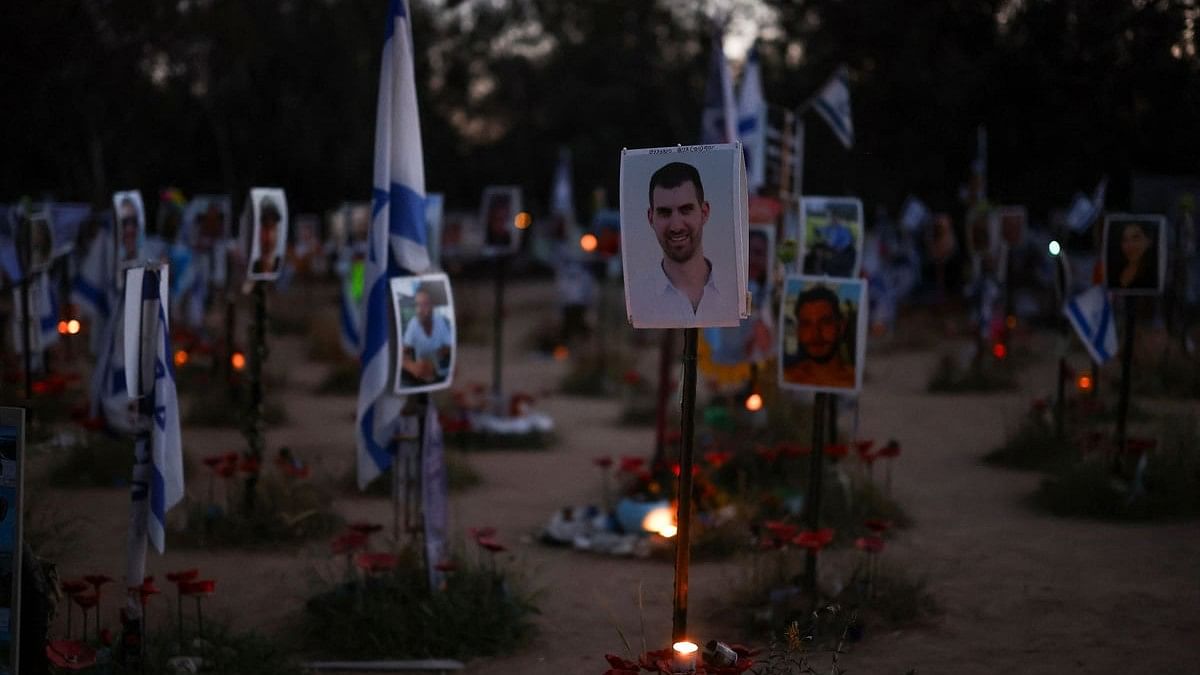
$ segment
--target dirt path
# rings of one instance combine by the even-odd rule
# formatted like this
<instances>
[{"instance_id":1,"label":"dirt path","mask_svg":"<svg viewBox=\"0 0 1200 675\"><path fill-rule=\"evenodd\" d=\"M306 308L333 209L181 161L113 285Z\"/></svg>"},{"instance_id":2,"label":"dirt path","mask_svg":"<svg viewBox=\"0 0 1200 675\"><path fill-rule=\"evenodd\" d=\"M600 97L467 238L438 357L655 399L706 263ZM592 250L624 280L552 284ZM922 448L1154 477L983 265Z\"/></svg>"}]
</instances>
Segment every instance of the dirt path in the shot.
<instances>
[{"instance_id":1,"label":"dirt path","mask_svg":"<svg viewBox=\"0 0 1200 675\"><path fill-rule=\"evenodd\" d=\"M851 672L918 673L1195 673L1200 656L1200 523L1128 526L1049 518L1032 512L1022 502L1039 478L982 466L978 458L1001 440L1005 424L1026 409L1030 395L933 396L923 387L936 355L930 352L872 356L861 412L862 437L899 438L905 447L894 473L895 492L917 522L890 546L887 557L924 577L944 612L931 625L890 634L873 634L842 661ZM651 647L663 645L670 632L671 565L662 562L611 559L541 546L531 539L556 507L598 501L599 481L589 459L600 454L648 454L653 443L649 429L617 427L619 402L553 395L538 404L558 421L562 442L549 452L487 452L469 456L485 483L451 499L455 530L474 525L495 525L540 594L539 635L529 647L512 656L469 663L468 674L601 673L604 652L623 652L616 624L635 647L641 646L636 591L643 588L645 635ZM330 568L323 542L295 552L170 551L149 561L151 574L194 565L218 580L218 594L211 606L239 627L285 632L301 607L311 575ZM268 433L269 450L284 444L317 463L317 472L340 482L353 465L353 397L317 397L310 392L324 370L306 359L306 341L297 337L274 339L270 368L287 372L287 390L268 392L284 399L291 421ZM59 512L84 523L77 540L59 561L64 578L95 571L121 571L127 495L117 490L52 491ZM527 353L524 339L533 325L548 318L554 286L516 285L507 342L506 387L535 392L554 389L566 365ZM745 640L719 610L741 571L736 563L703 563L692 571L692 625L697 636ZM185 448L196 457L243 445L237 431L185 429ZM388 500L346 495L336 505L348 518L390 522ZM460 351L460 382L489 380L490 348L482 344L465 344ZM1053 375L1048 361L1026 369L1027 391L1043 391ZM189 477L189 490L199 498L207 487L203 475Z\"/></svg>"}]
</instances>

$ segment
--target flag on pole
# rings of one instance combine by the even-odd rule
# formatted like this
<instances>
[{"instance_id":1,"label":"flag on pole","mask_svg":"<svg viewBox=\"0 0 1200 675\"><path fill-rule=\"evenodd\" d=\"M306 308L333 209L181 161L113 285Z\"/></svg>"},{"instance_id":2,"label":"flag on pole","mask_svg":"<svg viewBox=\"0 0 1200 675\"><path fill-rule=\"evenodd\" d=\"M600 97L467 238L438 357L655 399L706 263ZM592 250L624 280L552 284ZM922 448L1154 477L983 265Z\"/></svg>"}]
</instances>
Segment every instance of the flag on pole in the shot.
<instances>
[{"instance_id":1,"label":"flag on pole","mask_svg":"<svg viewBox=\"0 0 1200 675\"><path fill-rule=\"evenodd\" d=\"M411 28L406 0L391 0L381 62L377 108L372 215L364 277L365 306L361 356L362 367L356 417L358 483L361 489L392 464L393 428L403 401L389 392L392 362L389 340L391 330L389 278L403 272L422 273L430 266L425 233L423 158L415 84Z\"/></svg>"},{"instance_id":2,"label":"flag on pole","mask_svg":"<svg viewBox=\"0 0 1200 675\"><path fill-rule=\"evenodd\" d=\"M126 376L126 392L140 391L149 399L142 408L148 415L150 445L148 457L136 457L134 480L131 489L134 502L144 500L148 506L145 523L147 539L160 554L165 551L165 513L182 499L184 492L183 462L178 402L167 315L169 302L169 267L159 269L137 268L129 270L126 282L126 298L124 327L127 334L142 327L135 339L124 340L126 345L133 345L138 350L153 350L153 359L147 354L126 352L126 370L134 376ZM151 372L141 372L140 363L150 364Z\"/></svg>"},{"instance_id":3,"label":"flag on pole","mask_svg":"<svg viewBox=\"0 0 1200 675\"><path fill-rule=\"evenodd\" d=\"M731 74L723 51L723 32L718 24L713 30L711 42L710 71L706 88L702 113L700 143L706 144L730 143L737 139L737 110L735 104Z\"/></svg>"},{"instance_id":4,"label":"flag on pole","mask_svg":"<svg viewBox=\"0 0 1200 675\"><path fill-rule=\"evenodd\" d=\"M738 124L737 130L746 158L748 189L752 195L766 183L766 139L767 105L763 95L759 59L756 46L752 46L747 55L737 102Z\"/></svg>"},{"instance_id":5,"label":"flag on pole","mask_svg":"<svg viewBox=\"0 0 1200 675\"><path fill-rule=\"evenodd\" d=\"M1103 212L1106 198L1107 175L1098 184L1090 198L1082 193L1076 193L1066 216L1066 224L1069 230L1076 233L1084 231L1094 223Z\"/></svg>"},{"instance_id":6,"label":"flag on pole","mask_svg":"<svg viewBox=\"0 0 1200 675\"><path fill-rule=\"evenodd\" d=\"M854 143L854 131L851 114L848 67L841 65L833 74L814 98L812 102L813 106L825 121L846 149L850 149Z\"/></svg>"},{"instance_id":7,"label":"flag on pole","mask_svg":"<svg viewBox=\"0 0 1200 675\"><path fill-rule=\"evenodd\" d=\"M1117 353L1118 347L1116 328L1112 316L1112 309L1107 290L1101 286L1093 286L1087 290L1071 299L1065 304L1063 311L1079 336L1094 362L1102 365Z\"/></svg>"}]
</instances>

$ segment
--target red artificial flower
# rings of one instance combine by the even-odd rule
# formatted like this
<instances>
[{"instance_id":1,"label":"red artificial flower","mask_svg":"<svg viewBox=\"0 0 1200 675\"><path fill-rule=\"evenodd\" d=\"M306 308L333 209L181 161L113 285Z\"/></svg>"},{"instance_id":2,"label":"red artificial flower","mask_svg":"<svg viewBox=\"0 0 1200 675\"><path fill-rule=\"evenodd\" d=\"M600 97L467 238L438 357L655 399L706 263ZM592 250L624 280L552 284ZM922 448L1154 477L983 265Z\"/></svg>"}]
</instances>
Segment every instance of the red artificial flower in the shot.
<instances>
[{"instance_id":1,"label":"red artificial flower","mask_svg":"<svg viewBox=\"0 0 1200 675\"><path fill-rule=\"evenodd\" d=\"M874 445L874 440L860 440L854 442L855 449L858 455L865 461L872 461L873 457L871 451Z\"/></svg>"},{"instance_id":2,"label":"red artificial flower","mask_svg":"<svg viewBox=\"0 0 1200 675\"><path fill-rule=\"evenodd\" d=\"M180 582L179 587L181 595L188 596L207 596L212 595L215 591L215 580L208 579L206 580L195 580Z\"/></svg>"},{"instance_id":3,"label":"red artificial flower","mask_svg":"<svg viewBox=\"0 0 1200 675\"><path fill-rule=\"evenodd\" d=\"M623 379L626 384L631 385L637 385L641 380L641 375L636 370L630 369L623 372Z\"/></svg>"},{"instance_id":4,"label":"red artificial flower","mask_svg":"<svg viewBox=\"0 0 1200 675\"><path fill-rule=\"evenodd\" d=\"M674 476L679 477L681 474L681 468L679 462L671 462L671 471ZM691 471L693 478L699 474L699 467L693 465Z\"/></svg>"},{"instance_id":5,"label":"red artificial flower","mask_svg":"<svg viewBox=\"0 0 1200 675\"><path fill-rule=\"evenodd\" d=\"M83 593L75 594L72 598L76 604L86 611L86 610L96 606L99 601L99 594L92 592L94 593Z\"/></svg>"},{"instance_id":6,"label":"red artificial flower","mask_svg":"<svg viewBox=\"0 0 1200 675\"><path fill-rule=\"evenodd\" d=\"M611 467L614 463L611 456L599 456L592 459L594 465L603 469L607 469Z\"/></svg>"},{"instance_id":7,"label":"red artificial flower","mask_svg":"<svg viewBox=\"0 0 1200 675\"><path fill-rule=\"evenodd\" d=\"M759 445L755 449L756 454L769 464L774 464L777 460L779 456L779 451L775 448L763 445Z\"/></svg>"},{"instance_id":8,"label":"red artificial flower","mask_svg":"<svg viewBox=\"0 0 1200 675\"><path fill-rule=\"evenodd\" d=\"M223 454L224 462L232 464L237 464L239 457L239 453L236 451L229 451Z\"/></svg>"},{"instance_id":9,"label":"red artificial flower","mask_svg":"<svg viewBox=\"0 0 1200 675\"><path fill-rule=\"evenodd\" d=\"M81 641L75 640L58 639L47 641L45 649L46 658L56 667L64 670L77 671L89 669L96 665L97 657L96 650Z\"/></svg>"},{"instance_id":10,"label":"red artificial flower","mask_svg":"<svg viewBox=\"0 0 1200 675\"><path fill-rule=\"evenodd\" d=\"M482 527L474 527L468 528L468 533L471 538L477 541L480 539L489 539L494 537L497 532L496 528L489 526Z\"/></svg>"},{"instance_id":11,"label":"red artificial flower","mask_svg":"<svg viewBox=\"0 0 1200 675\"><path fill-rule=\"evenodd\" d=\"M834 534L834 530L830 528L821 528L817 530L803 530L792 539L792 543L798 546L816 551L820 551L833 540Z\"/></svg>"},{"instance_id":12,"label":"red artificial flower","mask_svg":"<svg viewBox=\"0 0 1200 675\"><path fill-rule=\"evenodd\" d=\"M445 560L438 562L435 566L435 570L445 573L451 573L458 570L458 564L452 560Z\"/></svg>"},{"instance_id":13,"label":"red artificial flower","mask_svg":"<svg viewBox=\"0 0 1200 675\"><path fill-rule=\"evenodd\" d=\"M259 473L261 466L261 462L256 457L244 457L238 465L238 469L243 473L250 474L255 474Z\"/></svg>"},{"instance_id":14,"label":"red artificial flower","mask_svg":"<svg viewBox=\"0 0 1200 675\"><path fill-rule=\"evenodd\" d=\"M178 584L196 579L199 575L199 570L194 568L175 572L171 572L166 575L168 581Z\"/></svg>"},{"instance_id":15,"label":"red artificial flower","mask_svg":"<svg viewBox=\"0 0 1200 675\"><path fill-rule=\"evenodd\" d=\"M798 527L793 524L780 521L765 521L763 526L777 545L781 545L786 542L790 541L798 534Z\"/></svg>"},{"instance_id":16,"label":"red artificial flower","mask_svg":"<svg viewBox=\"0 0 1200 675\"><path fill-rule=\"evenodd\" d=\"M82 578L94 588L98 591L104 585L114 580L113 578L103 574L95 574L93 575L86 575Z\"/></svg>"},{"instance_id":17,"label":"red artificial flower","mask_svg":"<svg viewBox=\"0 0 1200 675\"><path fill-rule=\"evenodd\" d=\"M734 455L733 451L711 451L704 454L704 460L715 469L718 469L733 459Z\"/></svg>"},{"instance_id":18,"label":"red artificial flower","mask_svg":"<svg viewBox=\"0 0 1200 675\"><path fill-rule=\"evenodd\" d=\"M899 443L893 439L880 449L877 454L881 457L891 459L897 457L901 454L901 448Z\"/></svg>"},{"instance_id":19,"label":"red artificial flower","mask_svg":"<svg viewBox=\"0 0 1200 675\"><path fill-rule=\"evenodd\" d=\"M60 582L60 586L63 592L69 596L73 596L85 591L90 587L88 583L82 580L68 580Z\"/></svg>"},{"instance_id":20,"label":"red artificial flower","mask_svg":"<svg viewBox=\"0 0 1200 675\"><path fill-rule=\"evenodd\" d=\"M857 538L855 542L855 547L870 554L876 554L881 553L885 546L885 542L881 537L873 535L866 536Z\"/></svg>"},{"instance_id":21,"label":"red artificial flower","mask_svg":"<svg viewBox=\"0 0 1200 675\"><path fill-rule=\"evenodd\" d=\"M383 530L383 524L371 523L363 521L360 521L349 524L348 529L353 532L357 532L367 536Z\"/></svg>"},{"instance_id":22,"label":"red artificial flower","mask_svg":"<svg viewBox=\"0 0 1200 675\"><path fill-rule=\"evenodd\" d=\"M476 539L477 544L486 550L492 553L496 553L505 552L507 549L503 544L489 537L481 537Z\"/></svg>"},{"instance_id":23,"label":"red artificial flower","mask_svg":"<svg viewBox=\"0 0 1200 675\"><path fill-rule=\"evenodd\" d=\"M639 658L639 664L643 669L651 672L666 673L668 674L672 672L672 666L673 652L669 647L664 649L648 651Z\"/></svg>"},{"instance_id":24,"label":"red artificial flower","mask_svg":"<svg viewBox=\"0 0 1200 675\"><path fill-rule=\"evenodd\" d=\"M645 459L640 457L628 456L623 456L620 461L618 471L632 473L642 468L645 464Z\"/></svg>"},{"instance_id":25,"label":"red artificial flower","mask_svg":"<svg viewBox=\"0 0 1200 675\"><path fill-rule=\"evenodd\" d=\"M331 552L336 555L345 554L355 551L366 546L367 542L367 536L361 532L351 531L339 535L331 541Z\"/></svg>"},{"instance_id":26,"label":"red artificial flower","mask_svg":"<svg viewBox=\"0 0 1200 675\"><path fill-rule=\"evenodd\" d=\"M865 519L864 523L865 527L877 535L881 535L892 527L892 521L876 518Z\"/></svg>"},{"instance_id":27,"label":"red artificial flower","mask_svg":"<svg viewBox=\"0 0 1200 675\"><path fill-rule=\"evenodd\" d=\"M846 457L849 451L848 446L844 444L829 444L824 447L824 454L832 459L840 459Z\"/></svg>"},{"instance_id":28,"label":"red artificial flower","mask_svg":"<svg viewBox=\"0 0 1200 675\"><path fill-rule=\"evenodd\" d=\"M797 443L782 442L777 444L775 448L776 456L782 456L786 458L795 458L809 455L812 452L810 447L801 445Z\"/></svg>"},{"instance_id":29,"label":"red artificial flower","mask_svg":"<svg viewBox=\"0 0 1200 675\"><path fill-rule=\"evenodd\" d=\"M369 574L373 574L391 571L397 567L398 563L398 559L396 555L389 553L379 553L359 552L355 558L356 566Z\"/></svg>"},{"instance_id":30,"label":"red artificial flower","mask_svg":"<svg viewBox=\"0 0 1200 675\"><path fill-rule=\"evenodd\" d=\"M611 667L604 675L637 675L640 669L638 662L628 660L612 654L606 654L605 657Z\"/></svg>"},{"instance_id":31,"label":"red artificial flower","mask_svg":"<svg viewBox=\"0 0 1200 675\"><path fill-rule=\"evenodd\" d=\"M222 478L230 478L235 474L237 467L236 463L224 462L216 466L216 473Z\"/></svg>"}]
</instances>

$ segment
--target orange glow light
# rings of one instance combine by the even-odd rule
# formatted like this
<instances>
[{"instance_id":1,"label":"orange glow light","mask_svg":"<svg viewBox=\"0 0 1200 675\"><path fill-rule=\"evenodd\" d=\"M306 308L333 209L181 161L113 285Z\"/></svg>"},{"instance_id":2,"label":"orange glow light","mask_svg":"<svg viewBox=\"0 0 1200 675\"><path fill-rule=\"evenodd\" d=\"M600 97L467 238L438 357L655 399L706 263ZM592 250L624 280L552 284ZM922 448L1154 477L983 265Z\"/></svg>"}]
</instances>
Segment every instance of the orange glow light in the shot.
<instances>
[{"instance_id":1,"label":"orange glow light","mask_svg":"<svg viewBox=\"0 0 1200 675\"><path fill-rule=\"evenodd\" d=\"M569 350L567 346L563 345L559 345L554 348L553 354L553 358L557 361L565 361L569 356Z\"/></svg>"},{"instance_id":2,"label":"orange glow light","mask_svg":"<svg viewBox=\"0 0 1200 675\"><path fill-rule=\"evenodd\" d=\"M532 223L533 219L530 213L522 211L516 215L514 222L515 227L520 230L526 230Z\"/></svg>"},{"instance_id":3,"label":"orange glow light","mask_svg":"<svg viewBox=\"0 0 1200 675\"><path fill-rule=\"evenodd\" d=\"M240 352L235 352L230 356L232 366L235 370L240 371L244 369L246 365L246 357Z\"/></svg>"},{"instance_id":4,"label":"orange glow light","mask_svg":"<svg viewBox=\"0 0 1200 675\"><path fill-rule=\"evenodd\" d=\"M1007 356L1007 351L1006 346L1002 343L997 343L993 345L992 351L995 358L999 360L1003 360Z\"/></svg>"},{"instance_id":5,"label":"orange glow light","mask_svg":"<svg viewBox=\"0 0 1200 675\"><path fill-rule=\"evenodd\" d=\"M81 329L81 323L76 319L72 319L67 322L67 333L73 335L78 334Z\"/></svg>"},{"instance_id":6,"label":"orange glow light","mask_svg":"<svg viewBox=\"0 0 1200 675\"><path fill-rule=\"evenodd\" d=\"M762 409L763 405L763 400L761 395L756 392L747 397L745 401L745 409L751 412L756 412Z\"/></svg>"},{"instance_id":7,"label":"orange glow light","mask_svg":"<svg viewBox=\"0 0 1200 675\"><path fill-rule=\"evenodd\" d=\"M68 326L67 322L64 320L58 322L57 329L59 334L63 335L67 334Z\"/></svg>"},{"instance_id":8,"label":"orange glow light","mask_svg":"<svg viewBox=\"0 0 1200 675\"><path fill-rule=\"evenodd\" d=\"M581 236L580 241L580 246L583 251L589 253L596 251L598 244L598 239L594 234L588 233Z\"/></svg>"},{"instance_id":9,"label":"orange glow light","mask_svg":"<svg viewBox=\"0 0 1200 675\"><path fill-rule=\"evenodd\" d=\"M652 510L646 514L643 520L642 527L644 530L657 533L666 538L671 538L675 536L677 532L677 528L672 510L668 507L661 507Z\"/></svg>"},{"instance_id":10,"label":"orange glow light","mask_svg":"<svg viewBox=\"0 0 1200 675\"><path fill-rule=\"evenodd\" d=\"M1082 391L1090 391L1093 386L1093 382L1091 376L1084 374L1086 375L1080 375L1077 381L1078 389Z\"/></svg>"},{"instance_id":11,"label":"orange glow light","mask_svg":"<svg viewBox=\"0 0 1200 675\"><path fill-rule=\"evenodd\" d=\"M1006 318L1006 325L1009 330L1015 329L1017 325L1017 318L1013 315L1008 315Z\"/></svg>"},{"instance_id":12,"label":"orange glow light","mask_svg":"<svg viewBox=\"0 0 1200 675\"><path fill-rule=\"evenodd\" d=\"M185 366L189 359L189 356L186 350L179 349L175 351L174 356L174 362L176 367L180 367Z\"/></svg>"}]
</instances>

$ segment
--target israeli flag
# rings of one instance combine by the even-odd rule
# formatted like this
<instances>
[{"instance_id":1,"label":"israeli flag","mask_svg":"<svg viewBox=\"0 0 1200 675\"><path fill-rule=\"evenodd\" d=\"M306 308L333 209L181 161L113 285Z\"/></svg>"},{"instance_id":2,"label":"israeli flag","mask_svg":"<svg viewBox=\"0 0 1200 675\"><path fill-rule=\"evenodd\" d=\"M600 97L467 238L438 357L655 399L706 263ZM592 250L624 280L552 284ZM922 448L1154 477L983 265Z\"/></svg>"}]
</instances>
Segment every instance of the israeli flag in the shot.
<instances>
[{"instance_id":1,"label":"israeli flag","mask_svg":"<svg viewBox=\"0 0 1200 675\"><path fill-rule=\"evenodd\" d=\"M1117 353L1118 345L1115 323L1112 316L1112 309L1106 289L1100 285L1092 287L1068 301L1064 306L1063 311L1091 356L1092 360L1099 364L1105 363Z\"/></svg>"},{"instance_id":2,"label":"israeli flag","mask_svg":"<svg viewBox=\"0 0 1200 675\"><path fill-rule=\"evenodd\" d=\"M733 142L737 137L737 110L735 104L731 74L723 52L723 34L720 27L714 27L711 42L710 71L705 93L701 124L700 144L716 144Z\"/></svg>"},{"instance_id":3,"label":"israeli flag","mask_svg":"<svg viewBox=\"0 0 1200 675\"><path fill-rule=\"evenodd\" d=\"M1104 210L1106 197L1107 177L1103 177L1098 184L1091 198L1081 193L1076 193L1066 216L1066 224L1069 230L1076 233L1084 231L1098 219Z\"/></svg>"},{"instance_id":4,"label":"israeli flag","mask_svg":"<svg viewBox=\"0 0 1200 675\"><path fill-rule=\"evenodd\" d=\"M415 84L411 28L406 0L391 0L381 64L377 110L372 215L364 277L364 319L361 358L362 366L356 420L358 483L362 489L391 464L394 428L403 400L389 393L392 359L389 337L391 330L389 278L400 274L425 272L429 266L424 215L424 185L423 158Z\"/></svg>"},{"instance_id":5,"label":"israeli flag","mask_svg":"<svg viewBox=\"0 0 1200 675\"><path fill-rule=\"evenodd\" d=\"M168 267L157 269L140 267L128 270L126 280L125 330L126 364L147 363L147 368L127 367L126 384L127 391L143 390L145 396L139 407L148 417L142 422L150 426L148 453L143 446L136 457L131 492L135 507L143 500L146 504L146 536L159 554L165 551L165 520L167 511L181 500L184 494L183 462L178 402L168 320L169 293ZM152 356L140 352L153 349ZM131 354L129 346L136 348Z\"/></svg>"},{"instance_id":6,"label":"israeli flag","mask_svg":"<svg viewBox=\"0 0 1200 675\"><path fill-rule=\"evenodd\" d=\"M834 73L813 99L812 105L829 126L846 149L852 148L854 141L854 131L851 114L848 68L843 64Z\"/></svg>"},{"instance_id":7,"label":"israeli flag","mask_svg":"<svg viewBox=\"0 0 1200 675\"><path fill-rule=\"evenodd\" d=\"M738 124L737 130L738 136L742 143L746 158L748 188L753 194L766 183L766 138L767 104L763 96L759 58L756 46L752 46L748 52L737 101Z\"/></svg>"}]
</instances>

